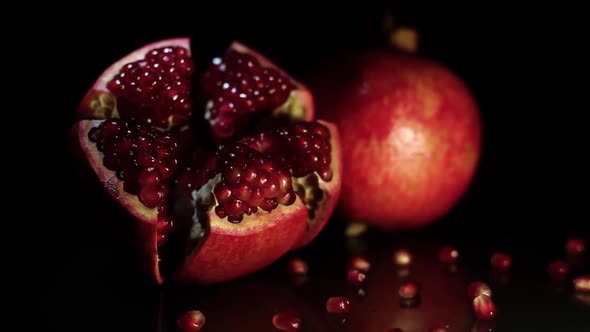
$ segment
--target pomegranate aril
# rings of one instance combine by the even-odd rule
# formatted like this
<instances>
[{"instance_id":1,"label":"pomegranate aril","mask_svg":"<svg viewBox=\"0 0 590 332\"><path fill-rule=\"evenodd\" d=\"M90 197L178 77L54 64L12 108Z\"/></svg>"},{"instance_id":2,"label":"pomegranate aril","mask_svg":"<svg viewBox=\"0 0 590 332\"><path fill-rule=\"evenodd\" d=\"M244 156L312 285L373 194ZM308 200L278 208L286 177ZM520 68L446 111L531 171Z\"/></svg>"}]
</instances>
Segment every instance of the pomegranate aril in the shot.
<instances>
[{"instance_id":1,"label":"pomegranate aril","mask_svg":"<svg viewBox=\"0 0 590 332\"><path fill-rule=\"evenodd\" d=\"M181 332L196 332L200 331L205 324L206 320L204 315L201 311L195 310L191 310L186 312L181 316L177 320L177 326Z\"/></svg>"},{"instance_id":2,"label":"pomegranate aril","mask_svg":"<svg viewBox=\"0 0 590 332\"><path fill-rule=\"evenodd\" d=\"M494 318L497 313L496 307L494 303L490 297L482 294L474 298L473 303L473 309L478 319L484 320L488 320Z\"/></svg>"},{"instance_id":3,"label":"pomegranate aril","mask_svg":"<svg viewBox=\"0 0 590 332\"><path fill-rule=\"evenodd\" d=\"M455 247L451 246L444 246L440 249L439 254L439 261L444 264L453 264L457 262L459 258L459 252Z\"/></svg>"},{"instance_id":4,"label":"pomegranate aril","mask_svg":"<svg viewBox=\"0 0 590 332\"><path fill-rule=\"evenodd\" d=\"M412 281L404 281L400 286L398 290L398 293L401 299L412 299L416 298L420 296L421 287L419 283Z\"/></svg>"},{"instance_id":5,"label":"pomegranate aril","mask_svg":"<svg viewBox=\"0 0 590 332\"><path fill-rule=\"evenodd\" d=\"M401 268L407 267L411 265L413 260L413 256L412 254L409 250L405 249L398 249L393 253L392 257L392 261L394 265L395 266Z\"/></svg>"},{"instance_id":6,"label":"pomegranate aril","mask_svg":"<svg viewBox=\"0 0 590 332\"><path fill-rule=\"evenodd\" d=\"M139 197L142 203L148 207L153 208L157 207L161 203L164 201L166 192L164 185L156 184L151 184L153 185L146 186L141 189Z\"/></svg>"},{"instance_id":7,"label":"pomegranate aril","mask_svg":"<svg viewBox=\"0 0 590 332\"><path fill-rule=\"evenodd\" d=\"M590 292L590 275L583 275L573 279L573 286L575 291L580 292Z\"/></svg>"},{"instance_id":8,"label":"pomegranate aril","mask_svg":"<svg viewBox=\"0 0 590 332\"><path fill-rule=\"evenodd\" d=\"M294 311L285 311L275 314L272 319L273 325L276 329L281 331L292 332L300 331L302 328L302 322L299 314Z\"/></svg>"},{"instance_id":9,"label":"pomegranate aril","mask_svg":"<svg viewBox=\"0 0 590 332\"><path fill-rule=\"evenodd\" d=\"M238 223L242 221L243 219L243 215L239 214L241 215L229 215L228 217L228 221L234 223Z\"/></svg>"},{"instance_id":10,"label":"pomegranate aril","mask_svg":"<svg viewBox=\"0 0 590 332\"><path fill-rule=\"evenodd\" d=\"M355 269L361 272L366 273L370 270L370 263L366 257L361 255L357 255L350 258L348 268L351 269Z\"/></svg>"},{"instance_id":11,"label":"pomegranate aril","mask_svg":"<svg viewBox=\"0 0 590 332\"><path fill-rule=\"evenodd\" d=\"M289 269L289 273L292 275L305 275L307 274L309 270L309 266L308 265L303 259L294 257L296 258L291 258L288 263Z\"/></svg>"},{"instance_id":12,"label":"pomegranate aril","mask_svg":"<svg viewBox=\"0 0 590 332\"><path fill-rule=\"evenodd\" d=\"M475 282L471 282L468 286L467 293L469 299L473 299L478 296L481 295L485 295L490 297L492 296L492 292L490 287L486 283L479 281L473 281Z\"/></svg>"},{"instance_id":13,"label":"pomegranate aril","mask_svg":"<svg viewBox=\"0 0 590 332\"><path fill-rule=\"evenodd\" d=\"M565 280L569 276L570 270L569 264L563 261L559 260L550 263L547 269L548 274L551 280L556 281L561 281Z\"/></svg>"},{"instance_id":14,"label":"pomegranate aril","mask_svg":"<svg viewBox=\"0 0 590 332\"><path fill-rule=\"evenodd\" d=\"M270 212L275 209L278 205L278 201L275 199L271 198L267 198L263 200L263 201L260 205L260 207L264 210L268 212Z\"/></svg>"},{"instance_id":15,"label":"pomegranate aril","mask_svg":"<svg viewBox=\"0 0 590 332\"><path fill-rule=\"evenodd\" d=\"M354 269L349 269L347 272L347 279L348 283L355 286L359 286L363 284L364 283L366 278L366 274L358 270Z\"/></svg>"},{"instance_id":16,"label":"pomegranate aril","mask_svg":"<svg viewBox=\"0 0 590 332\"><path fill-rule=\"evenodd\" d=\"M351 304L349 299L345 297L331 297L327 299L326 304L326 308L327 312L332 313L347 313L351 311Z\"/></svg>"},{"instance_id":17,"label":"pomegranate aril","mask_svg":"<svg viewBox=\"0 0 590 332\"><path fill-rule=\"evenodd\" d=\"M580 255L584 253L586 249L586 242L584 238L580 237L571 237L567 239L565 246L565 250L567 254L571 256L575 256Z\"/></svg>"},{"instance_id":18,"label":"pomegranate aril","mask_svg":"<svg viewBox=\"0 0 590 332\"><path fill-rule=\"evenodd\" d=\"M150 185L155 184L161 181L161 176L158 170L153 167L149 167L149 168L142 170L139 174L138 179L138 183L143 186L147 186Z\"/></svg>"}]
</instances>

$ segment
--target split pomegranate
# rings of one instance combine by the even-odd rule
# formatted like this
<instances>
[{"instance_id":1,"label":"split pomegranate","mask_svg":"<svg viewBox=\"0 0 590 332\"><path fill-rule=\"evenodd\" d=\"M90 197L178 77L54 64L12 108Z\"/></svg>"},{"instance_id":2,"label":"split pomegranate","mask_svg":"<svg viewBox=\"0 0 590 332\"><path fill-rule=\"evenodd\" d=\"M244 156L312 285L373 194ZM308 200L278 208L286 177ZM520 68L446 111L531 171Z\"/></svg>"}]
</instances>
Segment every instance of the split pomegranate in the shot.
<instances>
[{"instance_id":1,"label":"split pomegranate","mask_svg":"<svg viewBox=\"0 0 590 332\"><path fill-rule=\"evenodd\" d=\"M81 102L73 133L77 146L108 193L138 221L137 239L145 265L159 283L163 281L162 273L169 273L172 279L189 282L208 283L230 280L253 272L273 262L291 250L303 247L316 237L332 214L339 195L341 180L339 134L334 124L314 120L314 104L309 90L259 53L237 42L233 43L201 73L196 72L188 39L170 39L147 45L119 60L101 75Z\"/></svg>"}]
</instances>

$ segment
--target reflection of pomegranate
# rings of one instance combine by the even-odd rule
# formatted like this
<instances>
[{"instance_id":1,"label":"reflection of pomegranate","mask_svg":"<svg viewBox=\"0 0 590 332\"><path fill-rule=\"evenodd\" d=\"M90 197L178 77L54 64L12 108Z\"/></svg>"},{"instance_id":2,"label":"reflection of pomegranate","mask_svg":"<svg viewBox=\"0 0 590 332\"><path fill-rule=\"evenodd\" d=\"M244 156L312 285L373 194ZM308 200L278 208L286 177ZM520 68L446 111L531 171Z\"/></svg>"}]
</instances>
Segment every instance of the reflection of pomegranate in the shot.
<instances>
[{"instance_id":1,"label":"reflection of pomegranate","mask_svg":"<svg viewBox=\"0 0 590 332\"><path fill-rule=\"evenodd\" d=\"M255 271L269 264L290 250L306 245L319 233L332 213L340 188L338 132L330 123L314 121L314 108L309 90L263 56L239 43L232 43L222 57L213 59L206 71L193 83L194 69L188 39L171 39L148 45L124 57L105 71L82 100L73 132L77 145L108 193L138 221L137 240L147 267L159 282L163 280L160 262L164 263L176 280L207 283L229 280Z\"/></svg>"},{"instance_id":2,"label":"reflection of pomegranate","mask_svg":"<svg viewBox=\"0 0 590 332\"><path fill-rule=\"evenodd\" d=\"M368 52L341 57L336 64L326 64L316 72L310 80L310 85L316 98L318 114L336 123L339 127L343 152L343 171L349 175L344 178L339 208L347 217L364 220L387 230L420 226L431 222L445 214L455 205L467 188L474 174L481 153L480 120L477 105L463 82L444 66L417 56L400 54L383 50Z\"/></svg>"}]
</instances>

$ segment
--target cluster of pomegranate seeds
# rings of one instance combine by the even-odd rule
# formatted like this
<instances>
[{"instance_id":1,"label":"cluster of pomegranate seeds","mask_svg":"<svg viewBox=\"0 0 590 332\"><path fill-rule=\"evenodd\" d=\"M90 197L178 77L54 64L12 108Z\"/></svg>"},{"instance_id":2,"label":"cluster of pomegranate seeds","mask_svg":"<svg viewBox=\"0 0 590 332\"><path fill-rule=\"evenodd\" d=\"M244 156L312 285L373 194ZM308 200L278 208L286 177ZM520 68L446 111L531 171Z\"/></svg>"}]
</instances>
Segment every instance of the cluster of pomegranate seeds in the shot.
<instances>
[{"instance_id":1,"label":"cluster of pomegranate seeds","mask_svg":"<svg viewBox=\"0 0 590 332\"><path fill-rule=\"evenodd\" d=\"M509 271L512 265L512 259L511 255L504 253L495 253L491 256L491 260L490 260L492 268L496 271L500 272L504 272Z\"/></svg>"},{"instance_id":2,"label":"cluster of pomegranate seeds","mask_svg":"<svg viewBox=\"0 0 590 332\"><path fill-rule=\"evenodd\" d=\"M459 257L459 253L458 249L452 246L447 245L442 247L439 252L439 259L441 263L446 264L454 264L458 261Z\"/></svg>"},{"instance_id":3,"label":"cluster of pomegranate seeds","mask_svg":"<svg viewBox=\"0 0 590 332\"><path fill-rule=\"evenodd\" d=\"M206 320L204 315L201 311L195 310L191 310L186 312L181 316L177 320L177 325L180 331L185 332L196 332L200 331L205 324Z\"/></svg>"},{"instance_id":4,"label":"cluster of pomegranate seeds","mask_svg":"<svg viewBox=\"0 0 590 332\"><path fill-rule=\"evenodd\" d=\"M286 205L292 205L296 198L292 185L289 170L280 163L267 157L260 152L249 147L243 141L220 146L217 156L218 170L222 173L221 181L214 187L214 193L218 202L215 211L219 218L228 217L229 222L241 222L244 213L248 215L256 212L260 208L269 212L277 208L279 204Z\"/></svg>"},{"instance_id":5,"label":"cluster of pomegranate seeds","mask_svg":"<svg viewBox=\"0 0 590 332\"><path fill-rule=\"evenodd\" d=\"M172 221L166 205L166 200L170 190L170 179L176 170L178 162L177 158L178 146L176 139L172 136L142 124L130 124L118 118L104 120L98 127L92 128L89 132L89 139L96 144L98 150L104 154L103 163L105 167L115 172L119 180L123 181L123 187L125 191L133 195L137 195L140 201L149 208L158 208L158 243L162 244L172 227Z\"/></svg>"},{"instance_id":6,"label":"cluster of pomegranate seeds","mask_svg":"<svg viewBox=\"0 0 590 332\"><path fill-rule=\"evenodd\" d=\"M187 48L170 46L153 49L146 54L144 59L129 63L123 66L118 74L113 77L107 84L107 88L117 99L117 109L121 118L130 121L135 121L163 128L168 128L170 123L177 124L184 123L189 119L192 109L191 94L192 78L194 66Z\"/></svg>"},{"instance_id":7,"label":"cluster of pomegranate seeds","mask_svg":"<svg viewBox=\"0 0 590 332\"><path fill-rule=\"evenodd\" d=\"M348 313L352 310L350 300L346 297L331 297L327 299L326 304L326 308L327 312L332 313Z\"/></svg>"},{"instance_id":8,"label":"cluster of pomegranate seeds","mask_svg":"<svg viewBox=\"0 0 590 332\"><path fill-rule=\"evenodd\" d=\"M193 150L188 162L179 171L174 183L181 191L190 196L193 191L197 190L215 176L216 172L216 163L217 159L215 154L200 150Z\"/></svg>"},{"instance_id":9,"label":"cluster of pomegranate seeds","mask_svg":"<svg viewBox=\"0 0 590 332\"><path fill-rule=\"evenodd\" d=\"M214 58L208 69L201 78L201 84L207 97L211 98L207 101L205 117L211 125L215 136L222 139L234 136L237 120L254 113L274 110L286 102L293 87L289 79L276 69L263 67L258 60L248 54L240 53L234 50L230 50L221 58Z\"/></svg>"},{"instance_id":10,"label":"cluster of pomegranate seeds","mask_svg":"<svg viewBox=\"0 0 590 332\"><path fill-rule=\"evenodd\" d=\"M315 172L325 181L330 181L332 177L331 162L331 152L330 135L329 131L325 126L318 122L301 122L290 126L281 127L270 132L264 132L256 136L248 137L243 140L248 146L259 151L267 152L275 159L280 159L284 164L289 165L291 172L294 177L302 177Z\"/></svg>"},{"instance_id":11,"label":"cluster of pomegranate seeds","mask_svg":"<svg viewBox=\"0 0 590 332\"><path fill-rule=\"evenodd\" d=\"M286 311L275 314L272 319L273 325L277 330L288 332L294 332L302 330L302 322L299 314L293 311Z\"/></svg>"}]
</instances>

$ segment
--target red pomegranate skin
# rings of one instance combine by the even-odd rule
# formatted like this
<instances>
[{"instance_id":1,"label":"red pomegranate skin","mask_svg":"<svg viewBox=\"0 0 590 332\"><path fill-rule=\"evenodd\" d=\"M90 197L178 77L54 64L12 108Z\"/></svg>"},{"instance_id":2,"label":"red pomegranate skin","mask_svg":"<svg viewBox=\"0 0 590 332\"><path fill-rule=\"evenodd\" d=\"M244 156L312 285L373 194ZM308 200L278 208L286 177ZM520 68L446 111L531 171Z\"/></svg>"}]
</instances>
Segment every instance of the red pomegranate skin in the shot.
<instances>
[{"instance_id":1,"label":"red pomegranate skin","mask_svg":"<svg viewBox=\"0 0 590 332\"><path fill-rule=\"evenodd\" d=\"M344 57L335 64L330 64L315 72L308 83L314 93L318 115L338 124L341 135L343 171L342 190L338 210L349 219L359 219L385 229L413 228L431 223L445 214L456 205L472 181L481 155L481 121L477 103L465 83L454 73L444 65L425 58L383 50L375 50Z\"/></svg>"}]
</instances>

